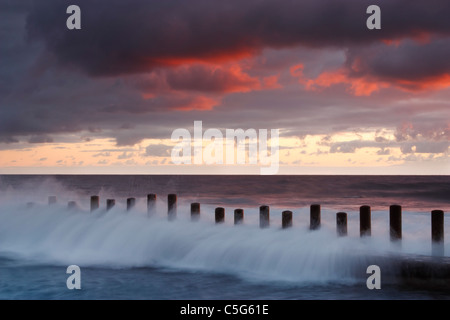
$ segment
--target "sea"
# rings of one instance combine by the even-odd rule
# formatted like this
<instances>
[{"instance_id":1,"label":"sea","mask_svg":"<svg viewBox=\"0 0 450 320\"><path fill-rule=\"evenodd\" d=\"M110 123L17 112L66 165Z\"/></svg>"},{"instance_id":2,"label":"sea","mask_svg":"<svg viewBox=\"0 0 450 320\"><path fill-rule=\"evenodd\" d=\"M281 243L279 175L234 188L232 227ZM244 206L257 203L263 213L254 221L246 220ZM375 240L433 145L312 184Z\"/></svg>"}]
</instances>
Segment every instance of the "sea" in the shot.
<instances>
[{"instance_id":1,"label":"sea","mask_svg":"<svg viewBox=\"0 0 450 320\"><path fill-rule=\"evenodd\" d=\"M444 210L444 246L439 258L448 259L450 255L450 176L364 176L278 175L274 176L228 175L0 175L0 299L13 300L294 300L450 299L450 279L409 279L388 263L392 257L432 257L431 227L431 210ZM389 221L389 205L402 205L402 239L394 242L390 240ZM361 237L359 227L359 208L363 205L371 206L372 227L371 236ZM321 224L319 230L310 230L310 204L321 204ZM380 289L368 288L369 266L380 263ZM348 219L347 236L338 236L336 229L336 212L346 212ZM259 208L262 204L270 207L270 226L260 229ZM168 219L168 194L177 194L176 218ZM77 266L80 289L70 289L68 283L72 276L69 266ZM293 212L292 227L283 229L281 216L286 209ZM194 222L191 218L190 203L200 202L200 218ZM244 222L239 225L234 225L234 211L237 207L244 210ZM225 221L217 225L214 212L217 207L225 208ZM91 213L89 198L94 195L100 196L100 207ZM149 212L147 206L147 194L156 194L156 206ZM115 207L106 211L106 199L115 199ZM127 198L136 198L135 206L127 211ZM49 204L49 196L56 196L56 203ZM76 201L75 206L68 208L69 201Z\"/></svg>"}]
</instances>

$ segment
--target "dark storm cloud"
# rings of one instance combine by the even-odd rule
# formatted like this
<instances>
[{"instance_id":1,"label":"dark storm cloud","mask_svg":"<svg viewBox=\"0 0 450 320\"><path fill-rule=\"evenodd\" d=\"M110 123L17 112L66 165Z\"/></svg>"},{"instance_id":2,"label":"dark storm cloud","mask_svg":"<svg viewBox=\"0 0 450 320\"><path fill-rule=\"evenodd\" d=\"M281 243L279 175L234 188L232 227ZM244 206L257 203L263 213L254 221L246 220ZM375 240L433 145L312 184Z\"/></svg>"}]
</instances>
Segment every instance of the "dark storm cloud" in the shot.
<instances>
[{"instance_id":1,"label":"dark storm cloud","mask_svg":"<svg viewBox=\"0 0 450 320\"><path fill-rule=\"evenodd\" d=\"M55 53L62 63L77 66L92 75L114 75L126 73L137 73L152 70L155 66L168 65L190 59L203 60L219 60L241 55L258 53L265 48L280 48L297 46L324 47L328 46L345 47L371 43L383 39L393 39L418 36L427 33L445 35L450 34L450 2L446 0L423 1L419 0L368 1L364 0L326 0L322 1L310 0L299 1L277 0L218 1L204 0L167 0L163 1L123 0L98 1L88 0L68 1L64 0L37 1L28 19L29 38L42 38L51 52ZM82 30L70 31L65 28L66 17L65 10L69 4L78 4L82 10ZM366 27L366 8L371 4L379 4L382 9L382 29L370 31Z\"/></svg>"},{"instance_id":2,"label":"dark storm cloud","mask_svg":"<svg viewBox=\"0 0 450 320\"><path fill-rule=\"evenodd\" d=\"M53 139L50 137L46 135L32 135L28 141L30 143L49 143L53 142Z\"/></svg>"},{"instance_id":3,"label":"dark storm cloud","mask_svg":"<svg viewBox=\"0 0 450 320\"><path fill-rule=\"evenodd\" d=\"M345 64L355 77L372 75L384 79L402 79L403 75L419 78L429 71L434 75L448 48L445 36L449 34L449 1L410 1L402 0L380 1L351 0L301 1L238 1L188 0L184 1L90 0L45 0L25 2L0 0L0 142L7 143L27 142L44 143L61 139L57 134L78 133L84 138L113 138L119 146L132 145L146 138L169 138L174 128L192 128L194 120L203 120L205 128L283 128L292 135L327 134L360 126L394 128L407 116L409 121L420 124L427 107L396 109L397 95L391 93L375 94L368 99L351 97L341 89L332 87L323 93L305 91L289 73L289 67L297 63L305 63L305 75L313 77L321 72ZM382 30L370 31L365 27L367 5L378 2L382 9ZM66 28L66 9L69 4L79 4L82 10L82 30L70 31ZM388 46L380 40L419 36L425 32L444 37L429 44L408 40L398 46ZM281 72L282 90L265 91L261 79ZM433 117L424 119L433 124L435 119L448 119L448 108L446 104L433 109ZM227 66L250 54L249 68L235 72ZM230 94L259 86L260 90L243 94ZM358 72L351 68L359 57L363 61ZM443 73L447 71L447 59L441 63ZM411 70L424 57L418 70Z\"/></svg>"},{"instance_id":4,"label":"dark storm cloud","mask_svg":"<svg viewBox=\"0 0 450 320\"><path fill-rule=\"evenodd\" d=\"M29 10L33 0L19 0L21 1L13 0L3 0L1 1L0 2L0 11L3 12L7 11L11 13L12 12L18 13L19 12L25 12Z\"/></svg>"},{"instance_id":5,"label":"dark storm cloud","mask_svg":"<svg viewBox=\"0 0 450 320\"><path fill-rule=\"evenodd\" d=\"M357 47L349 49L347 53L347 60L346 64L352 76L364 76L368 75L377 77L379 80L390 81L397 81L402 80L406 81L405 88L409 85L413 90L415 86L419 87L427 84L420 82L429 79L438 78L443 75L450 73L450 40L446 38L430 39L429 43L423 43L411 40L405 41L399 44L385 45L380 43L375 45L363 47Z\"/></svg>"}]
</instances>

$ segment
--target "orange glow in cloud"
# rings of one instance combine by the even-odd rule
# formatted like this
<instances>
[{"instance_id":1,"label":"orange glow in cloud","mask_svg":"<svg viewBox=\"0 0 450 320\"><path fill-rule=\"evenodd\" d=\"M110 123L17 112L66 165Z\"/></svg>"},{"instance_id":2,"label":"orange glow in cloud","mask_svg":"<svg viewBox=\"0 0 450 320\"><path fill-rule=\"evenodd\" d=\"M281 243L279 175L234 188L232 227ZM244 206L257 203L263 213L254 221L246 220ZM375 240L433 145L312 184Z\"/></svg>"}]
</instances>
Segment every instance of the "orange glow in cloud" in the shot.
<instances>
[{"instance_id":1,"label":"orange glow in cloud","mask_svg":"<svg viewBox=\"0 0 450 320\"><path fill-rule=\"evenodd\" d=\"M172 69L165 70L161 72L160 81L165 84L165 90L169 93L174 92L189 91L219 93L248 92L261 89L261 81L256 77L252 77L248 74L244 72L239 64L223 65L198 63L191 65L185 65Z\"/></svg>"},{"instance_id":2,"label":"orange glow in cloud","mask_svg":"<svg viewBox=\"0 0 450 320\"><path fill-rule=\"evenodd\" d=\"M422 31L417 31L412 38L412 39L420 44L427 44L431 42L431 39L432 37L431 33Z\"/></svg>"},{"instance_id":3,"label":"orange glow in cloud","mask_svg":"<svg viewBox=\"0 0 450 320\"><path fill-rule=\"evenodd\" d=\"M369 81L364 78L360 78L356 79L351 79L350 82L350 89L354 94L356 96L369 96L374 92L378 91L382 88L386 88L390 86L386 83L381 82Z\"/></svg>"},{"instance_id":4,"label":"orange glow in cloud","mask_svg":"<svg viewBox=\"0 0 450 320\"><path fill-rule=\"evenodd\" d=\"M251 50L241 50L234 52L219 52L208 54L204 56L182 57L170 57L152 58L151 63L152 64L171 66L178 66L182 65L200 63L223 64L228 62L239 61L244 59L253 57L255 54L255 52Z\"/></svg>"},{"instance_id":5,"label":"orange glow in cloud","mask_svg":"<svg viewBox=\"0 0 450 320\"><path fill-rule=\"evenodd\" d=\"M320 88L327 88L334 85L343 84L349 86L349 91L356 96L369 96L373 93L381 89L391 87L395 87L401 90L411 92L420 92L430 90L437 90L450 87L450 74L446 74L439 76L425 79L415 80L398 79L392 80L390 84L387 81L375 80L365 77L354 78L350 77L346 74L345 70L340 69L336 71L324 72L315 79L306 80L306 90L317 90Z\"/></svg>"},{"instance_id":6,"label":"orange glow in cloud","mask_svg":"<svg viewBox=\"0 0 450 320\"><path fill-rule=\"evenodd\" d=\"M398 47L401 43L403 41L406 39L411 39L416 42L422 45L430 43L432 38L432 34L431 33L419 30L416 30L410 37L406 38L383 39L380 41L389 46L394 46Z\"/></svg>"},{"instance_id":7,"label":"orange glow in cloud","mask_svg":"<svg viewBox=\"0 0 450 320\"><path fill-rule=\"evenodd\" d=\"M304 66L303 64L298 64L291 67L289 68L291 76L301 78L303 78L303 74Z\"/></svg>"},{"instance_id":8,"label":"orange glow in cloud","mask_svg":"<svg viewBox=\"0 0 450 320\"><path fill-rule=\"evenodd\" d=\"M307 80L305 86L307 90L317 90L320 88L327 88L334 85L343 84L349 86L349 91L356 96L369 96L373 93L381 89L391 87L395 87L401 90L411 92L420 92L430 90L438 90L450 87L450 74L446 74L425 79L416 80L396 79L390 82L379 80L374 80L367 77L352 78L348 76L344 70L340 69L336 71L324 72L315 79Z\"/></svg>"},{"instance_id":9,"label":"orange glow in cloud","mask_svg":"<svg viewBox=\"0 0 450 320\"><path fill-rule=\"evenodd\" d=\"M312 91L330 87L334 85L344 84L349 86L349 91L356 96L368 96L383 87L389 86L385 83L371 81L364 78L350 78L344 68L333 71L326 71L322 73L315 79L307 79L303 73L304 67L303 63L290 67L290 73L293 77L297 77L299 83L305 85L306 90ZM357 71L360 69L360 62L357 58L351 68Z\"/></svg>"},{"instance_id":10,"label":"orange glow in cloud","mask_svg":"<svg viewBox=\"0 0 450 320\"><path fill-rule=\"evenodd\" d=\"M225 93L246 92L263 90L266 89L277 89L283 87L278 83L279 75L274 75L265 77L261 79L257 77L252 77L243 71L241 66L238 63L233 65L228 67L228 68L216 66L220 70L225 71L225 74L227 74L228 78L224 85L222 92Z\"/></svg>"},{"instance_id":11,"label":"orange glow in cloud","mask_svg":"<svg viewBox=\"0 0 450 320\"><path fill-rule=\"evenodd\" d=\"M385 44L389 46L394 46L398 47L400 45L401 41L401 39L382 39L381 41Z\"/></svg>"},{"instance_id":12,"label":"orange glow in cloud","mask_svg":"<svg viewBox=\"0 0 450 320\"><path fill-rule=\"evenodd\" d=\"M339 69L335 71L327 71L322 73L315 79L310 79L306 81L305 89L310 90L317 90L320 88L326 88L330 87L334 85L343 84L349 86L349 91L356 96L370 96L372 93L389 86L387 83L377 81L373 81L366 78L353 78L348 76L344 69Z\"/></svg>"},{"instance_id":13,"label":"orange glow in cloud","mask_svg":"<svg viewBox=\"0 0 450 320\"><path fill-rule=\"evenodd\" d=\"M157 96L153 93L143 93L141 94L142 98L142 99L147 100L155 98Z\"/></svg>"},{"instance_id":14,"label":"orange glow in cloud","mask_svg":"<svg viewBox=\"0 0 450 320\"><path fill-rule=\"evenodd\" d=\"M211 98L203 96L196 96L191 100L185 103L179 105L173 108L174 110L183 111L191 111L195 110L202 111L207 111L211 110L217 105L221 102L218 100Z\"/></svg>"},{"instance_id":15,"label":"orange glow in cloud","mask_svg":"<svg viewBox=\"0 0 450 320\"><path fill-rule=\"evenodd\" d=\"M303 65L299 64L290 68L290 72L292 76L297 77L300 84L304 85L306 90L311 91L316 91L324 88L328 88L337 85L346 85L349 92L356 96L368 96L384 88L394 87L401 90L409 92L420 92L430 90L438 90L450 87L450 74L445 74L433 77L416 80L400 79L382 80L367 76L355 77L351 77L346 69L342 68L332 71L328 71L322 72L316 79L307 79L303 74ZM360 60L356 59L350 68L356 72L361 71L360 64Z\"/></svg>"},{"instance_id":16,"label":"orange glow in cloud","mask_svg":"<svg viewBox=\"0 0 450 320\"><path fill-rule=\"evenodd\" d=\"M261 89L261 83L257 78L249 76L249 75L243 72L241 66L235 64L226 69L216 66L216 68L213 72L216 70L224 71L224 74L227 75L227 79L223 81L223 92L225 93L244 92L248 92Z\"/></svg>"},{"instance_id":17,"label":"orange glow in cloud","mask_svg":"<svg viewBox=\"0 0 450 320\"><path fill-rule=\"evenodd\" d=\"M273 75L275 76L270 76L263 78L263 88L266 89L278 89L283 87L278 83L279 77L279 75Z\"/></svg>"},{"instance_id":18,"label":"orange glow in cloud","mask_svg":"<svg viewBox=\"0 0 450 320\"><path fill-rule=\"evenodd\" d=\"M159 72L149 75L152 85L147 88L142 89L141 95L142 99L147 100L156 98L161 96L165 96L178 99L178 105L169 108L176 110L188 111L193 110L212 110L214 106L219 104L224 95L234 93L245 93L255 91L278 89L282 87L279 83L279 74L265 77L261 77L252 76L245 72L242 66L238 63L221 65L197 63L193 65L185 65L174 68L160 70Z\"/></svg>"},{"instance_id":19,"label":"orange glow in cloud","mask_svg":"<svg viewBox=\"0 0 450 320\"><path fill-rule=\"evenodd\" d=\"M419 81L413 81L404 79L400 80L396 80L396 85L405 90L415 92L419 91L434 90L438 90L450 87L450 74L444 74L439 76L422 79Z\"/></svg>"}]
</instances>

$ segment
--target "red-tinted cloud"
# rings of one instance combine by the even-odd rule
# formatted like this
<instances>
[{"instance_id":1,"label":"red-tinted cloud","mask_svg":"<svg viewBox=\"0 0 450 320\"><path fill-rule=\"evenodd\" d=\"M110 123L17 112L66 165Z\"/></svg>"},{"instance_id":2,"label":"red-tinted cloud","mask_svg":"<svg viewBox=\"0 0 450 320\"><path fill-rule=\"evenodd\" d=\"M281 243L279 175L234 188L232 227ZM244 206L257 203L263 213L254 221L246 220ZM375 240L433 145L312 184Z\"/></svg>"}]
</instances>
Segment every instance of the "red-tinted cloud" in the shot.
<instances>
[{"instance_id":1,"label":"red-tinted cloud","mask_svg":"<svg viewBox=\"0 0 450 320\"><path fill-rule=\"evenodd\" d=\"M220 103L220 100L215 99L210 97L202 96L196 95L198 96L189 97L178 102L176 106L174 106L173 110L184 111L193 111L191 110L205 111L212 110L216 105Z\"/></svg>"},{"instance_id":2,"label":"red-tinted cloud","mask_svg":"<svg viewBox=\"0 0 450 320\"><path fill-rule=\"evenodd\" d=\"M200 92L211 94L220 94L255 91L259 90L280 88L278 81L279 75L270 75L261 77L251 76L243 70L242 66L238 63L222 65L208 64L195 64L188 64L174 68L170 68L160 69L142 77L136 84L139 89L144 91L148 97L156 93L179 91Z\"/></svg>"},{"instance_id":3,"label":"red-tinted cloud","mask_svg":"<svg viewBox=\"0 0 450 320\"><path fill-rule=\"evenodd\" d=\"M199 110L210 110L215 106L219 105L224 95L232 93L243 93L262 90L278 89L282 87L278 82L279 75L273 75L262 77L249 76L238 63L221 65L196 63L192 65L188 64L173 68L168 68L160 69L146 76L140 81L134 84L141 92L142 98L147 100L156 99L161 96L166 96L183 97L177 105L169 105L168 109L173 109L182 111ZM186 101L186 97L191 97L187 100Z\"/></svg>"},{"instance_id":4,"label":"red-tinted cloud","mask_svg":"<svg viewBox=\"0 0 450 320\"><path fill-rule=\"evenodd\" d=\"M438 90L450 87L450 73L443 73L445 74L429 77L424 78L419 81L415 81L406 79L399 79L394 82L395 85L405 90L414 91L419 91Z\"/></svg>"},{"instance_id":5,"label":"red-tinted cloud","mask_svg":"<svg viewBox=\"0 0 450 320\"><path fill-rule=\"evenodd\" d=\"M372 81L368 79L364 78L353 78L349 76L345 69L341 69L334 71L326 71L322 73L315 79L310 79L305 81L305 86L307 90L317 90L321 88L326 88L331 86L336 85L342 84L346 86L348 91L356 96L370 96L372 93L388 86L388 84L377 81Z\"/></svg>"},{"instance_id":6,"label":"red-tinted cloud","mask_svg":"<svg viewBox=\"0 0 450 320\"><path fill-rule=\"evenodd\" d=\"M205 92L225 93L246 92L261 89L262 86L260 80L245 73L237 63L229 66L223 67L219 65L213 65L197 64L195 65L187 65L174 69L165 71L165 82L174 90L183 90Z\"/></svg>"},{"instance_id":7,"label":"red-tinted cloud","mask_svg":"<svg viewBox=\"0 0 450 320\"><path fill-rule=\"evenodd\" d=\"M384 88L393 88L408 92L419 92L439 90L450 87L450 59L446 58L450 55L450 41L446 38L429 38L425 41L410 40L388 43L384 42L365 47L357 47L347 50L345 63L339 68L332 70L324 70L318 76L308 78L304 73L304 64L294 65L290 68L291 76L298 78L299 82L308 90L318 90L338 85L344 86L348 92L356 96L369 96Z\"/></svg>"},{"instance_id":8,"label":"red-tinted cloud","mask_svg":"<svg viewBox=\"0 0 450 320\"><path fill-rule=\"evenodd\" d=\"M317 91L337 85L344 85L347 91L356 96L369 96L374 92L378 91L382 88L386 88L390 85L379 81L363 78L351 77L345 68L341 68L331 71L323 71L320 75L313 79L309 79L303 74L304 67L302 63L291 67L290 70L290 74L294 77L298 78L298 82L304 86L306 90L313 91Z\"/></svg>"},{"instance_id":9,"label":"red-tinted cloud","mask_svg":"<svg viewBox=\"0 0 450 320\"><path fill-rule=\"evenodd\" d=\"M450 87L450 74L446 73L438 76L425 78L420 80L396 79L385 80L371 76L351 76L349 72L345 68L341 68L334 71L326 71L322 73L315 79L307 79L303 76L299 78L299 83L303 84L307 90L318 91L322 89L337 85L344 85L348 92L356 96L369 96L378 91L384 88L396 88L404 91L413 92L419 92L442 89Z\"/></svg>"},{"instance_id":10,"label":"red-tinted cloud","mask_svg":"<svg viewBox=\"0 0 450 320\"><path fill-rule=\"evenodd\" d=\"M44 143L60 133L89 131L96 135L116 138L119 144L133 144L145 137L168 137L172 128L184 126L199 116L211 126L271 127L282 126L296 135L327 134L360 126L379 128L394 128L403 121L422 122L432 126L439 120L448 118L448 91L427 93L427 99L409 93L448 88L450 69L450 2L446 0L394 0L379 2L382 9L382 30L367 31L365 10L372 2L361 0L301 0L252 0L244 1L180 0L146 1L142 0L76 1L82 10L82 30L70 31L65 28L66 19L65 8L74 2L67 0L46 0L42 1L26 1L32 6L24 5L25 1L7 1L10 7L21 6L19 15L16 10L1 10L0 29L9 31L0 34L1 61L0 78L0 141L14 142L38 135ZM352 95L371 96L366 100L342 96L341 90L346 90ZM294 78L300 82L298 89L291 85Z\"/></svg>"}]
</instances>

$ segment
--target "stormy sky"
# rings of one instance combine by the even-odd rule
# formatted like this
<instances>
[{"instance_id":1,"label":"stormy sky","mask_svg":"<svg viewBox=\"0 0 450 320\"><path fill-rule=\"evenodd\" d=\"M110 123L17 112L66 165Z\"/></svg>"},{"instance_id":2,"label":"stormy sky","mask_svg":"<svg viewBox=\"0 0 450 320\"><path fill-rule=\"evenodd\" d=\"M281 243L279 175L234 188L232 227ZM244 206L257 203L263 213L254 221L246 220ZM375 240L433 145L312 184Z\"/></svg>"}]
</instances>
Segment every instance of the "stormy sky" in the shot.
<instances>
[{"instance_id":1,"label":"stormy sky","mask_svg":"<svg viewBox=\"0 0 450 320\"><path fill-rule=\"evenodd\" d=\"M203 121L204 128L280 129L282 173L330 173L327 168L358 168L357 173L378 173L389 167L393 173L449 174L450 108L450 2L446 0L393 0L385 1L347 0L248 0L244 1L188 0L70 0L0 0L0 159L1 172L73 172L96 173L107 167L130 173L137 167L170 170L171 133L177 128L192 128L194 121ZM366 7L376 3L381 9L381 30L368 30ZM74 3L81 8L81 30L68 30L66 8ZM195 172L188 168L176 168L177 172Z\"/></svg>"}]
</instances>

